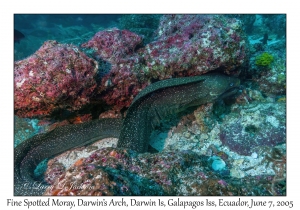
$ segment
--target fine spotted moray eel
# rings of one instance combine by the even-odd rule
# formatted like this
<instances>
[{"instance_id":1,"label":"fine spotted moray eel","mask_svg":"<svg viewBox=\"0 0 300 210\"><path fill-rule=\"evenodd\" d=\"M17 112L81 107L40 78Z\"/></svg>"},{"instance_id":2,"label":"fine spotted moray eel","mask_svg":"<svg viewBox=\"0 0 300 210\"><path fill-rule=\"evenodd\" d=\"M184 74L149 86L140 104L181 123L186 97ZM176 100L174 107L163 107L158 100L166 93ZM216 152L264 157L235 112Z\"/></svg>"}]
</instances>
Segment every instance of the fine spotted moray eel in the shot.
<instances>
[{"instance_id":1,"label":"fine spotted moray eel","mask_svg":"<svg viewBox=\"0 0 300 210\"><path fill-rule=\"evenodd\" d=\"M213 102L220 98L230 95L235 92L240 84L240 79L219 74L207 74L200 76L170 79L157 82L152 84L144 89L136 96L128 110L124 120L118 119L104 119L94 120L86 123L59 127L47 133L36 135L18 145L14 150L14 195L19 196L42 195L49 185L34 180L34 171L37 165L46 158L52 157L72 148L89 144L101 139L111 137L119 138L117 147L130 149L139 153L146 152L148 148L149 137L155 126L159 125L160 121L170 116L179 113L191 107L196 107L204 104Z\"/></svg>"}]
</instances>

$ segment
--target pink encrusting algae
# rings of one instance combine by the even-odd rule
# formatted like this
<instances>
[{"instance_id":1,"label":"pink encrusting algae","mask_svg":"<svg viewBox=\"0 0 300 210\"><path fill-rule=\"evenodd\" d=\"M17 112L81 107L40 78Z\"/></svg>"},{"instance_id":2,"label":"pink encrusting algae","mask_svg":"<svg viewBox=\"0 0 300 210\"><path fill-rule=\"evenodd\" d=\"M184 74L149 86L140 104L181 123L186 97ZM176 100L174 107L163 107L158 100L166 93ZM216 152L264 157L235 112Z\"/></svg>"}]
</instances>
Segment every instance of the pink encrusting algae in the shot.
<instances>
[{"instance_id":1,"label":"pink encrusting algae","mask_svg":"<svg viewBox=\"0 0 300 210\"><path fill-rule=\"evenodd\" d=\"M224 16L208 15L166 15L161 17L160 23L153 41L143 47L142 37L132 32L115 28L98 32L88 41L80 46L86 50L91 50L95 60L88 57L77 46L70 44L61 44L55 41L46 41L40 49L28 58L15 62L15 114L21 117L37 117L41 118L50 115L55 110L60 109L72 111L80 109L84 105L89 104L91 97L97 95L109 105L112 105L115 110L119 110L130 105L133 99L141 90L155 81L171 78L200 75L218 69L228 74L238 74L236 68L242 65L247 59L248 44L243 33L241 22L234 18L228 18ZM98 62L107 64L98 66ZM101 81L97 80L101 74Z\"/></svg>"},{"instance_id":2,"label":"pink encrusting algae","mask_svg":"<svg viewBox=\"0 0 300 210\"><path fill-rule=\"evenodd\" d=\"M156 22L150 16L124 15L125 25L120 20L105 26L96 24L66 27L62 24L53 36L32 41L38 32L26 33L26 37L15 47L14 78L15 143L14 160L14 195L63 195L154 196L195 196L226 195L231 196L286 195L286 54L285 15L214 15L170 14L156 16ZM262 55L271 55L273 60L267 65L261 65L257 60ZM43 188L29 190L23 187L24 183L32 184L41 181ZM227 77L237 82L220 83L220 76ZM194 94L197 100L189 103ZM33 55L30 49L38 49ZM221 92L214 93L218 86ZM39 30L50 29L43 26ZM85 25L86 20L80 19ZM192 78L198 78L196 83Z\"/></svg>"},{"instance_id":3,"label":"pink encrusting algae","mask_svg":"<svg viewBox=\"0 0 300 210\"><path fill-rule=\"evenodd\" d=\"M103 77L98 92L102 94L102 97L107 104L112 105L118 109L129 106L134 97L144 88L154 81L177 77L191 76L200 75L220 68L228 74L236 74L237 72L233 70L242 65L247 59L248 44L245 38L240 21L233 18L232 19L221 16L199 15L164 15L161 19L154 41L144 46L141 45L141 37L125 30L113 29L99 32L89 41L81 46L93 49L95 56L111 63L111 67L110 72Z\"/></svg>"},{"instance_id":4,"label":"pink encrusting algae","mask_svg":"<svg viewBox=\"0 0 300 210\"><path fill-rule=\"evenodd\" d=\"M98 62L88 57L74 45L68 44L61 44L55 41L46 41L35 53L27 58L14 63L14 104L15 114L20 117L43 117L49 115L56 109L67 109L72 111L80 109L83 105L88 104L93 92L97 85L94 76L96 75L98 68Z\"/></svg>"}]
</instances>

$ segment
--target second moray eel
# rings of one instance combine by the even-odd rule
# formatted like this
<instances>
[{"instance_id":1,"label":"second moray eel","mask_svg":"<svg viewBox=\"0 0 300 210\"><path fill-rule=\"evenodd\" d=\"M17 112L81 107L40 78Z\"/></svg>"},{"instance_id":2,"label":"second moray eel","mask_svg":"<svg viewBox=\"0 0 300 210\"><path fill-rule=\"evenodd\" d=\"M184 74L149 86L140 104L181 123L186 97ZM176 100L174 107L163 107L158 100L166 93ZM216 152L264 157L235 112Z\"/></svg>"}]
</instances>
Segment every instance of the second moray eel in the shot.
<instances>
[{"instance_id":1,"label":"second moray eel","mask_svg":"<svg viewBox=\"0 0 300 210\"><path fill-rule=\"evenodd\" d=\"M195 107L207 103L213 102L223 96L232 94L232 90L236 89L240 83L239 79L218 74L209 74L207 75L165 80L157 82L147 87L136 96L128 110L124 121L117 119L104 119L96 120L82 124L72 125L60 127L48 133L37 135L23 142L15 148L14 155L14 195L42 195L48 185L42 184L34 181L33 172L37 165L43 160L78 146L86 145L103 138L114 137L119 138L117 146L127 148L139 152L146 152L148 147L149 137L155 126L159 124L161 120L169 116L183 111L190 107Z\"/></svg>"}]
</instances>

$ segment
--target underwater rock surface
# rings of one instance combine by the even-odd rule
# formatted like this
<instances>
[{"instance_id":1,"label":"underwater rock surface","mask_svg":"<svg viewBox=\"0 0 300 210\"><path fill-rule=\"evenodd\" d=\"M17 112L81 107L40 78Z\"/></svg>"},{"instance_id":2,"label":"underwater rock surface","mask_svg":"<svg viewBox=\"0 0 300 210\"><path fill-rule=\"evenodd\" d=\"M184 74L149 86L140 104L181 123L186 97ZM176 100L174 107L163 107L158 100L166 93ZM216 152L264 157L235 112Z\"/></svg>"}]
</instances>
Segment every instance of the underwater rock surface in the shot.
<instances>
[{"instance_id":1,"label":"underwater rock surface","mask_svg":"<svg viewBox=\"0 0 300 210\"><path fill-rule=\"evenodd\" d=\"M96 82L94 77L98 69L98 63L91 58L87 57L84 53L79 50L77 46L69 44L61 44L55 41L46 41L41 48L28 58L18 61L14 63L14 104L15 114L20 117L41 117L49 115L56 109L62 109L77 110L89 102L91 96L96 86Z\"/></svg>"},{"instance_id":2,"label":"underwater rock surface","mask_svg":"<svg viewBox=\"0 0 300 210\"><path fill-rule=\"evenodd\" d=\"M49 131L67 124L79 124L98 118L121 118L127 115L127 109L139 92L152 83L170 78L193 76L216 72L238 77L242 82L238 92L232 97L201 105L194 110L189 110L182 116L170 116L170 120L160 122L150 136L150 144L154 149L149 153L139 154L124 148L115 148L119 139L104 139L90 146L72 149L48 161L48 167L43 177L39 175L45 171L42 167L35 171L38 178L42 178L51 185L44 195L197 195L286 195L286 66L286 54L285 15L173 15L141 16L137 15L122 16L119 22L114 21L104 27L97 22L85 26L84 16L68 18L69 21L78 21L76 25L55 23L51 25L45 21L50 17L33 19L36 28L22 28L23 23L17 25L26 37L15 45L15 60L24 59L15 62L15 146L33 135ZM15 20L29 19L33 18L28 15ZM61 190L61 184L68 187Z\"/></svg>"},{"instance_id":3,"label":"underwater rock surface","mask_svg":"<svg viewBox=\"0 0 300 210\"><path fill-rule=\"evenodd\" d=\"M286 108L285 103L265 103L253 104L239 108L234 112L225 117L221 126L220 137L222 144L228 146L231 150L236 152L242 155L250 155L261 147L267 146L272 147L282 143L286 143L286 129L285 110ZM240 117L233 117L230 115L237 115Z\"/></svg>"},{"instance_id":4,"label":"underwater rock surface","mask_svg":"<svg viewBox=\"0 0 300 210\"><path fill-rule=\"evenodd\" d=\"M137 47L141 40L139 36L122 30L114 29L97 33L89 42L83 44L84 47L93 48L101 59L107 60L107 56L111 55L108 60L111 64L111 69L109 73L102 78L101 84L99 91L106 103L119 109L130 106L132 100L139 92L153 81L162 80L175 77L192 76L203 74L221 67L223 72L236 74L235 69L243 64L247 59L247 55L248 43L239 20L222 16L208 15L165 15L160 18L160 24L157 30L155 40L146 45ZM109 38L100 38L100 34L107 35ZM124 53L128 47L131 50L127 53ZM123 44L127 47L120 48Z\"/></svg>"},{"instance_id":5,"label":"underwater rock surface","mask_svg":"<svg viewBox=\"0 0 300 210\"><path fill-rule=\"evenodd\" d=\"M91 53L96 60L88 57L76 45L60 44L55 41L48 41L33 55L20 61L15 62L15 106L16 114L21 117L41 117L49 115L56 109L66 109L72 111L80 109L83 105L88 104L92 95L100 94L101 99L118 110L129 106L133 98L144 88L154 81L175 77L192 76L203 74L221 67L223 72L229 73L244 63L247 59L246 55L248 47L240 20L223 16L207 15L166 15L161 17L155 40L143 47L142 42L142 37L132 32L115 28L98 32L87 42L80 46L93 51ZM99 75L102 77L100 86L95 88Z\"/></svg>"},{"instance_id":6,"label":"underwater rock surface","mask_svg":"<svg viewBox=\"0 0 300 210\"><path fill-rule=\"evenodd\" d=\"M103 148L92 153L89 157L80 159L72 166L64 172L46 191L44 195L119 195L144 195L148 196L167 195L262 195L272 195L272 190L276 190L281 193L283 192L278 185L271 186L270 182L275 176L259 176L247 177L242 179L230 178L228 175L212 171L208 163L208 157L203 155L199 155L191 151L183 151L163 152L155 154L146 153L142 154L137 154L129 150L112 148ZM65 186L63 189L59 186ZM243 187L239 186L243 183Z\"/></svg>"}]
</instances>

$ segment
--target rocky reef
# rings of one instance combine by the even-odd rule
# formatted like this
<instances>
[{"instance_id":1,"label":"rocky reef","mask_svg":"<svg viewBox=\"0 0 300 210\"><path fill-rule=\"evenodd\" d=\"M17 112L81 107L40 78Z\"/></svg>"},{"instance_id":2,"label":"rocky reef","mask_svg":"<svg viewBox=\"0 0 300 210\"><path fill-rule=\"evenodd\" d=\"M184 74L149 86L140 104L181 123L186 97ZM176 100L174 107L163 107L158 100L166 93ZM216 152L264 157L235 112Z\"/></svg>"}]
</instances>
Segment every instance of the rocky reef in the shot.
<instances>
[{"instance_id":1,"label":"rocky reef","mask_svg":"<svg viewBox=\"0 0 300 210\"><path fill-rule=\"evenodd\" d=\"M140 154L125 148L116 148L118 139L105 139L89 146L70 150L48 161L48 168L44 175L45 179L50 185L44 195L146 195L150 196L161 195L240 195L286 195L286 63L285 36L282 32L285 25L285 15L170 15L147 16L131 15L122 17L119 24L113 24L109 27L103 28L93 25L93 33L87 32L87 28L82 28L83 34L77 36L71 41L67 38L61 42L47 41L32 55L14 63L15 119L15 145L35 134L49 131L66 124L82 123L98 118L122 118L137 94L147 86L158 81L173 78L193 76L217 72L241 79L241 85L233 96L221 98L213 103L207 103L178 115L170 116L169 121L164 121L152 131L150 143L152 149L148 152ZM81 30L78 25L72 32ZM23 57L21 51L16 58Z\"/></svg>"},{"instance_id":2,"label":"rocky reef","mask_svg":"<svg viewBox=\"0 0 300 210\"><path fill-rule=\"evenodd\" d=\"M53 161L50 166L51 170L48 169L47 175L51 174L56 178L56 182L51 182L52 186L47 189L44 195L120 195L144 195L148 196L161 195L237 195L272 195L275 191L279 194L284 193L279 182L271 184L271 181L275 179L275 175L259 176L250 176L240 179L233 177L229 177L228 174L213 171L209 161L209 157L204 155L200 155L194 152L187 150L163 152L155 154L146 153L142 154L137 154L126 149L104 148L94 152L86 158L80 158L69 168L61 173L57 173L57 162ZM243 182L243 188L239 187ZM64 185L64 188L59 187Z\"/></svg>"},{"instance_id":3,"label":"rocky reef","mask_svg":"<svg viewBox=\"0 0 300 210\"><path fill-rule=\"evenodd\" d=\"M110 72L104 76L101 82L100 92L102 92L102 98L109 104L114 106L119 109L129 106L133 98L144 88L154 81L177 77L200 75L219 68L224 72L231 74L236 74L236 67L241 66L247 59L246 53L248 45L239 20L235 19L228 19L222 16L196 15L166 15L161 18L154 40L144 46L137 46L140 39L136 37L130 40L126 39L127 46L136 46L131 48L135 51L126 55L126 57L117 55L118 59L111 63L112 64ZM118 49L118 44L115 44L111 49ZM96 46L97 41L90 41ZM101 53L101 48L98 48L98 53Z\"/></svg>"},{"instance_id":4,"label":"rocky reef","mask_svg":"<svg viewBox=\"0 0 300 210\"><path fill-rule=\"evenodd\" d=\"M98 64L94 59L88 57L78 49L75 45L67 44L61 44L55 41L46 41L41 48L29 57L20 61L16 61L14 64L14 104L15 114L20 117L43 117L48 115L57 109L61 109L78 110L84 105L88 103L93 92L96 87L95 75L97 74Z\"/></svg>"},{"instance_id":5,"label":"rocky reef","mask_svg":"<svg viewBox=\"0 0 300 210\"><path fill-rule=\"evenodd\" d=\"M254 152L260 148L267 146L272 147L282 143L286 143L286 135L285 137L286 129L286 121L285 110L286 108L285 103L280 102L278 103L261 103L257 104L253 103L246 106L240 107L236 109L230 114L225 117L221 126L220 135L220 139L223 145L225 145L229 147L231 151L234 151L242 155L250 155ZM229 115L237 115L233 117Z\"/></svg>"}]
</instances>

